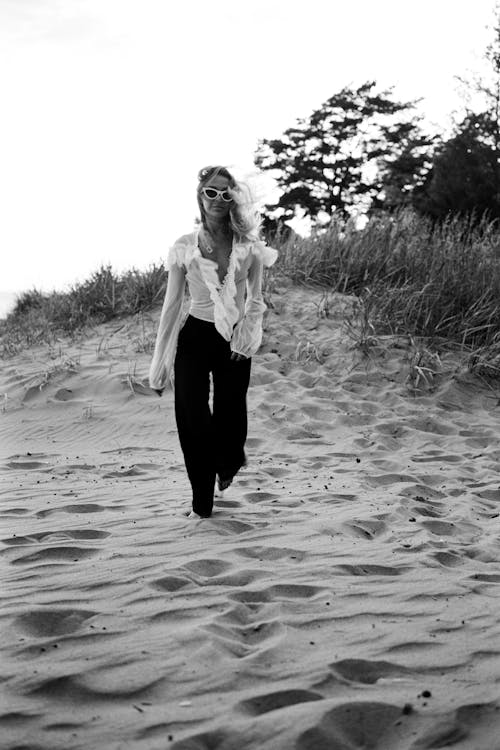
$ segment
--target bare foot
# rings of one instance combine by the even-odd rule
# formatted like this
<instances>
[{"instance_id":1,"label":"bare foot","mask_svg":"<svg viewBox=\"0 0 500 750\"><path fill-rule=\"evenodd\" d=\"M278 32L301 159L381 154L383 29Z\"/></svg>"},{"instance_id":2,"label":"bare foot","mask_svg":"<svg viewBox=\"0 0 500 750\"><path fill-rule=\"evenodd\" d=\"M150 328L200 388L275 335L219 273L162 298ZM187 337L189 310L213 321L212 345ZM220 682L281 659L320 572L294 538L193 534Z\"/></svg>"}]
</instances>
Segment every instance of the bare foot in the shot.
<instances>
[{"instance_id":1,"label":"bare foot","mask_svg":"<svg viewBox=\"0 0 500 750\"><path fill-rule=\"evenodd\" d=\"M184 514L188 519L193 519L200 520L203 518L202 517L193 511L191 511Z\"/></svg>"}]
</instances>

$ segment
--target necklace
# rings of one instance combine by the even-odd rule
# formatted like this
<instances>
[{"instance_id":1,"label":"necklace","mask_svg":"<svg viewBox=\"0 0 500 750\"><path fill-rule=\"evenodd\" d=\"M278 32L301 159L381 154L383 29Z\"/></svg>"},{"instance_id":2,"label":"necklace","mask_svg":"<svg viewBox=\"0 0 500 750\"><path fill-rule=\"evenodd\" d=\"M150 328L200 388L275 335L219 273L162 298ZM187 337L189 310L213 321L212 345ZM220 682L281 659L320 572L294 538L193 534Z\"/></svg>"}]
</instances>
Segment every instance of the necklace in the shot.
<instances>
[{"instance_id":1,"label":"necklace","mask_svg":"<svg viewBox=\"0 0 500 750\"><path fill-rule=\"evenodd\" d=\"M206 253L210 255L212 255L214 251L212 246L208 243L206 237L205 232L202 232L201 236L204 248Z\"/></svg>"},{"instance_id":2,"label":"necklace","mask_svg":"<svg viewBox=\"0 0 500 750\"><path fill-rule=\"evenodd\" d=\"M212 255L214 251L214 249L207 241L206 236L207 232L203 232L202 237L203 245L206 253L210 255Z\"/></svg>"}]
</instances>

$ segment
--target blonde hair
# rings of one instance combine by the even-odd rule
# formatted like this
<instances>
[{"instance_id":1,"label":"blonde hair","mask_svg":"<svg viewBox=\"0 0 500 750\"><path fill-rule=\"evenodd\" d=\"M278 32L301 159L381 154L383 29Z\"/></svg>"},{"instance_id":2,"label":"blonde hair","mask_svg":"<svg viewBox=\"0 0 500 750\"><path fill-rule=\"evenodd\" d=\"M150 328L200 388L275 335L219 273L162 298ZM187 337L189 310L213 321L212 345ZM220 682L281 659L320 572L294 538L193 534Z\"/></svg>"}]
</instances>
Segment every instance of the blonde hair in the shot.
<instances>
[{"instance_id":1,"label":"blonde hair","mask_svg":"<svg viewBox=\"0 0 500 750\"><path fill-rule=\"evenodd\" d=\"M197 199L203 228L207 229L206 216L202 199L202 189L214 178L219 175L226 178L229 182L228 191L233 200L229 212L228 224L241 242L252 242L260 239L260 228L263 221L257 205L257 201L249 185L243 181L236 179L226 167L219 165L203 167L198 174Z\"/></svg>"}]
</instances>

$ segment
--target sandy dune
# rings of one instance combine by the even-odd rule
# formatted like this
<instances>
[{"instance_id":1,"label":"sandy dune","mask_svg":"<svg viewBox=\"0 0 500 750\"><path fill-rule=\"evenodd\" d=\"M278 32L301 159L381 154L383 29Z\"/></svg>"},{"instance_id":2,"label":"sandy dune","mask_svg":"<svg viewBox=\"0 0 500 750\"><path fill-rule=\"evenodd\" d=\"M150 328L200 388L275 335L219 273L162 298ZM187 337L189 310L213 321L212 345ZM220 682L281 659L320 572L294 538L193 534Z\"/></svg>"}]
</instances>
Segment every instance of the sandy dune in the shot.
<instances>
[{"instance_id":1,"label":"sandy dune","mask_svg":"<svg viewBox=\"0 0 500 750\"><path fill-rule=\"evenodd\" d=\"M190 494L175 430L172 393L160 399L139 384L147 375L151 323L131 320L101 327L87 340L52 352L33 350L3 364L0 381L2 571L0 748L35 750L101 749L188 750L324 750L438 748L493 750L500 748L500 412L498 391L455 373L456 359L444 357L442 374L416 395L406 385L409 352L405 341L382 341L364 358L341 327L342 311L351 305L349 298L335 297L328 317L320 317L321 293L282 287L273 294L262 351L255 359L249 401L249 464L208 521L185 520Z\"/></svg>"}]
</instances>

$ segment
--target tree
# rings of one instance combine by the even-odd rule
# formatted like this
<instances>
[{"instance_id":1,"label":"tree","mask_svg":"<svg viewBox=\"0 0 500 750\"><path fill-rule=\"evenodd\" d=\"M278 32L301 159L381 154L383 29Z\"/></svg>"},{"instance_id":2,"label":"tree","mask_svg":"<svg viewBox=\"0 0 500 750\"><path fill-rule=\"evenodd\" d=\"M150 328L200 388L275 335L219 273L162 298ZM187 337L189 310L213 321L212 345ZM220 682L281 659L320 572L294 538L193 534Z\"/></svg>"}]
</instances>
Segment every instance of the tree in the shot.
<instances>
[{"instance_id":1,"label":"tree","mask_svg":"<svg viewBox=\"0 0 500 750\"><path fill-rule=\"evenodd\" d=\"M432 166L435 150L440 141L439 136L431 136L424 133L420 126L420 117L411 122L401 124L396 128L386 133L386 138L393 147L389 153L378 161L378 193L372 200L368 213L373 214L379 211L393 212L404 207L414 206L414 196L425 184Z\"/></svg>"},{"instance_id":2,"label":"tree","mask_svg":"<svg viewBox=\"0 0 500 750\"><path fill-rule=\"evenodd\" d=\"M477 127L480 138L499 154L500 147L500 3L497 3L494 12L494 20L491 28L492 34L492 41L487 45L484 55L485 69L482 74L474 74L468 79L464 77L457 77L462 87L462 94L465 114L460 118L460 122L475 115L482 115L482 122Z\"/></svg>"},{"instance_id":3,"label":"tree","mask_svg":"<svg viewBox=\"0 0 500 750\"><path fill-rule=\"evenodd\" d=\"M285 221L294 218L300 210L315 222L329 221L334 213L345 219L361 208L366 209L376 197L382 203L384 194L396 174L401 176L406 158L405 170L410 168L412 158L418 165L420 157L414 151L422 145L417 123L409 121L416 102L397 102L392 99L392 89L380 92L375 91L376 83L370 81L355 89L346 87L331 97L307 118L298 120L295 126L286 130L281 139L264 139L259 142L255 156L255 163L259 168L275 171L277 181L283 193L272 213ZM378 173L382 164L386 164L382 182Z\"/></svg>"},{"instance_id":4,"label":"tree","mask_svg":"<svg viewBox=\"0 0 500 750\"><path fill-rule=\"evenodd\" d=\"M481 75L475 74L470 80L459 78L462 88L464 111L459 119L455 118L453 135L437 149L431 170L422 189L416 190L414 203L417 209L438 219L457 212L476 215L478 221L485 212L492 218L500 218L500 5L495 8L496 20L492 28L493 36L491 43L487 46L484 58L487 70Z\"/></svg>"},{"instance_id":5,"label":"tree","mask_svg":"<svg viewBox=\"0 0 500 750\"><path fill-rule=\"evenodd\" d=\"M443 219L451 213L475 214L478 220L486 211L491 218L500 218L500 196L498 190L498 153L486 140L483 135L490 130L490 121L482 115L469 115L460 125L458 132L442 145L435 157L433 166L423 190L414 194L414 205L420 211L438 219Z\"/></svg>"}]
</instances>

